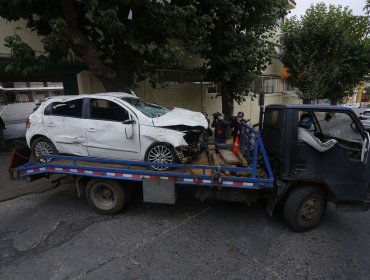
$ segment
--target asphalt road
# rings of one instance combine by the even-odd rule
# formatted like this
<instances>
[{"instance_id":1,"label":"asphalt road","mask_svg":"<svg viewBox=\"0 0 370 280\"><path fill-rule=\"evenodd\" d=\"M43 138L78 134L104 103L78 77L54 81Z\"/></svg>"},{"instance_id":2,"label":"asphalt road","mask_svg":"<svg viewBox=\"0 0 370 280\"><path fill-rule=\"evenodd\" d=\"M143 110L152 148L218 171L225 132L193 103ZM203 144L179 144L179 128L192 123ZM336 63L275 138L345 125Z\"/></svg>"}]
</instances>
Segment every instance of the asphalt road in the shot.
<instances>
[{"instance_id":1,"label":"asphalt road","mask_svg":"<svg viewBox=\"0 0 370 280\"><path fill-rule=\"evenodd\" d=\"M84 198L79 198L71 185L65 185L55 188L51 181L45 179L31 183L8 180L6 169L9 154L2 152L0 156L0 218L0 279L223 279L370 279L370 212L336 212L331 205L321 224L315 229L298 235L286 227L280 215L270 218L265 211L263 202L250 206L238 203L198 201L187 191L182 192L176 205L144 204L138 191L133 201L121 214L114 216L103 216L96 213L89 207Z\"/></svg>"},{"instance_id":2,"label":"asphalt road","mask_svg":"<svg viewBox=\"0 0 370 280\"><path fill-rule=\"evenodd\" d=\"M336 211L330 206L322 223L315 229L305 233L297 234L287 228L279 215L270 218L264 209L264 203L259 203L248 207L244 204L220 202L199 202L188 191L182 192L176 205L144 204L140 199L139 192L132 202L121 214L114 216L103 216L96 213L91 209L83 198L78 198L75 189L68 184L39 194L29 194L0 203L0 279L205 279L369 279L370 271L370 212L345 213ZM3 175L0 182L0 189L6 189L10 181ZM13 187L34 189L27 182L19 182ZM39 183L51 187L51 183L43 181Z\"/></svg>"}]
</instances>

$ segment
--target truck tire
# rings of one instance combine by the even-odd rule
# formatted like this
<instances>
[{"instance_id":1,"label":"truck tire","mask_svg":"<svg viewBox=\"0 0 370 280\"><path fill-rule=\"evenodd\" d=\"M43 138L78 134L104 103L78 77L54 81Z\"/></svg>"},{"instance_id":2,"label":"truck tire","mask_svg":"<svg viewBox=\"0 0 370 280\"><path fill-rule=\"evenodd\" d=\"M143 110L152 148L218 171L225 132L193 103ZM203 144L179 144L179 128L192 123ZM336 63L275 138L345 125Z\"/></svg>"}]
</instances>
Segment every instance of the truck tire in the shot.
<instances>
[{"instance_id":1,"label":"truck tire","mask_svg":"<svg viewBox=\"0 0 370 280\"><path fill-rule=\"evenodd\" d=\"M128 202L131 196L130 193L130 189L123 187L119 182L114 180L100 179L93 179L88 182L86 189L86 197L89 204L96 211L101 214L111 215L119 213L124 207Z\"/></svg>"},{"instance_id":2,"label":"truck tire","mask_svg":"<svg viewBox=\"0 0 370 280\"><path fill-rule=\"evenodd\" d=\"M285 203L283 211L285 221L293 230L297 232L301 232L306 231L316 226L320 221L326 209L326 201L324 193L320 188L311 186L306 186L302 187L299 187L293 190L289 195Z\"/></svg>"}]
</instances>

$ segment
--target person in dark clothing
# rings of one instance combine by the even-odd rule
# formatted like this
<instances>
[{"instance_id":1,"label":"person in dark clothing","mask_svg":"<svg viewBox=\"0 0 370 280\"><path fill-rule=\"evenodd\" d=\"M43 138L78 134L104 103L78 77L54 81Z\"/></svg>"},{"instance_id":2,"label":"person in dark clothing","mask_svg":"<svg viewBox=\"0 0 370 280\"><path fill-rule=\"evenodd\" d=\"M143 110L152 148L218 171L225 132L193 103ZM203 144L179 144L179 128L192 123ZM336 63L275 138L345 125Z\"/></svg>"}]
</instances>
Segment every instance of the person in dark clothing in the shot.
<instances>
[{"instance_id":1,"label":"person in dark clothing","mask_svg":"<svg viewBox=\"0 0 370 280\"><path fill-rule=\"evenodd\" d=\"M207 135L210 136L212 136L213 135L212 131L210 127L210 118L209 120L207 112L203 112L202 114L204 115L208 123L207 131Z\"/></svg>"},{"instance_id":2,"label":"person in dark clothing","mask_svg":"<svg viewBox=\"0 0 370 280\"><path fill-rule=\"evenodd\" d=\"M214 143L217 144L226 144L227 132L227 123L224 119L224 114L222 113L216 112L218 113L213 114L214 119L211 125L211 127L213 127L215 128L214 133Z\"/></svg>"},{"instance_id":3,"label":"person in dark clothing","mask_svg":"<svg viewBox=\"0 0 370 280\"><path fill-rule=\"evenodd\" d=\"M0 151L1 149L5 150L5 145L3 131L4 130L6 129L5 124L2 118L1 117L0 115Z\"/></svg>"},{"instance_id":4,"label":"person in dark clothing","mask_svg":"<svg viewBox=\"0 0 370 280\"><path fill-rule=\"evenodd\" d=\"M238 112L237 116L232 118L230 121L230 128L234 129L233 130L231 134L233 137L233 141L235 144L236 137L240 136L241 132L241 124L244 120L246 122L249 120L245 120L244 117L244 113L242 112Z\"/></svg>"},{"instance_id":5,"label":"person in dark clothing","mask_svg":"<svg viewBox=\"0 0 370 280\"><path fill-rule=\"evenodd\" d=\"M3 121L3 120L0 115L0 129L6 129L5 124Z\"/></svg>"}]
</instances>

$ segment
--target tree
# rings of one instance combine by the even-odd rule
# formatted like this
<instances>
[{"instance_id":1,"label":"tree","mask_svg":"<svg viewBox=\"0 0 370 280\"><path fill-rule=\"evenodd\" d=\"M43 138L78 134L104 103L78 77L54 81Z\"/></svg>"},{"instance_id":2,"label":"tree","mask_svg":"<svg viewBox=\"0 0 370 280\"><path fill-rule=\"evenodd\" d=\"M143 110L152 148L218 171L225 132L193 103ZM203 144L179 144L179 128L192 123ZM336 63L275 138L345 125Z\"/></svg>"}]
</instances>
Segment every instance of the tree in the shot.
<instances>
[{"instance_id":1,"label":"tree","mask_svg":"<svg viewBox=\"0 0 370 280\"><path fill-rule=\"evenodd\" d=\"M354 16L348 7L330 5L327 7L324 3L320 3L315 6L312 5L300 19L293 17L284 27L281 39L282 45L281 59L288 71L288 80L291 84L299 89L299 96L307 103L313 100L326 98L335 103L349 94L355 86L369 70L370 55L369 42L367 37L368 25L366 17Z\"/></svg>"},{"instance_id":2,"label":"tree","mask_svg":"<svg viewBox=\"0 0 370 280\"><path fill-rule=\"evenodd\" d=\"M266 67L272 53L271 30L279 17L283 16L285 0L209 0L205 1L189 0L69 0L52 0L48 1L36 0L2 0L0 4L0 16L9 20L25 19L28 27L43 36L44 54L38 55L16 34L6 38L6 46L11 47L14 62L8 66L7 71L16 71L25 74L34 71L39 71L67 56L71 49L82 60L96 77L101 80L107 90L121 90L132 86L141 80L148 77L155 82L158 77L157 68L167 69L178 68L184 63L184 48L201 55L206 61L201 70L207 81L218 82L222 97L224 114L229 118L233 112L233 100L242 101L255 77ZM178 40L179 44L170 44L171 40Z\"/></svg>"},{"instance_id":3,"label":"tree","mask_svg":"<svg viewBox=\"0 0 370 280\"><path fill-rule=\"evenodd\" d=\"M148 77L155 81L158 75L156 69L178 67L183 61L184 51L178 46L171 46L170 39L184 36L186 20L194 11L194 6L185 4L180 7L169 3L169 1L133 0L111 0L107 1L91 0L52 0L48 1L36 0L5 0L0 2L0 16L8 20L15 20L24 19L27 23L27 27L41 35L45 53L38 55L16 34L5 39L7 47L11 48L13 57L15 61L7 67L6 71L13 71L25 74L35 71L39 71L52 64L68 56L70 50L85 63L88 68L97 78L101 80L107 90L122 90L133 85L139 81Z\"/></svg>"},{"instance_id":4,"label":"tree","mask_svg":"<svg viewBox=\"0 0 370 280\"><path fill-rule=\"evenodd\" d=\"M196 6L197 18L201 18L206 30L199 36L191 36L186 43L190 50L201 55L205 60L202 70L205 76L205 80L217 82L219 89L219 93L222 97L222 108L226 117L230 117L233 113L234 103L234 99L239 103L244 100L245 96L249 94L249 89L254 80L269 63L273 52L273 31L278 19L284 16L285 12L284 5L286 1L282 0L247 1L235 0L210 0L208 1L200 1Z\"/></svg>"}]
</instances>

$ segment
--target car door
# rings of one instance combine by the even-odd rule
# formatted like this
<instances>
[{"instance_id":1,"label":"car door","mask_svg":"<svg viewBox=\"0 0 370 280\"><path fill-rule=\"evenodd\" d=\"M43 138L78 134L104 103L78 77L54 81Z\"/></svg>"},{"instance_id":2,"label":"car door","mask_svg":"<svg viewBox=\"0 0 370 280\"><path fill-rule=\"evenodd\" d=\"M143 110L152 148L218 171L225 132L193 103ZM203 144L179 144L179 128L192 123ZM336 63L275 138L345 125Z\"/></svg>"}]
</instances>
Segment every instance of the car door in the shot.
<instances>
[{"instance_id":1,"label":"car door","mask_svg":"<svg viewBox=\"0 0 370 280\"><path fill-rule=\"evenodd\" d=\"M87 156L88 154L85 130L88 120L83 117L83 98L79 98L68 101L58 101L51 104L45 109L44 118L44 124L53 142L60 153L70 154L74 155Z\"/></svg>"},{"instance_id":2,"label":"car door","mask_svg":"<svg viewBox=\"0 0 370 280\"><path fill-rule=\"evenodd\" d=\"M59 101L57 102L53 102L48 105L45 109L43 115L43 134L53 142L59 152L63 153L64 152L58 142L60 135L63 131L63 116L59 115L56 114L58 110L58 108L63 102Z\"/></svg>"},{"instance_id":3,"label":"car door","mask_svg":"<svg viewBox=\"0 0 370 280\"><path fill-rule=\"evenodd\" d=\"M91 98L89 101L89 108L88 113L90 121L86 128L86 132L89 156L120 159L127 160L136 160L140 159L140 150L139 127L138 120L135 115L119 104L111 100L100 98Z\"/></svg>"}]
</instances>

